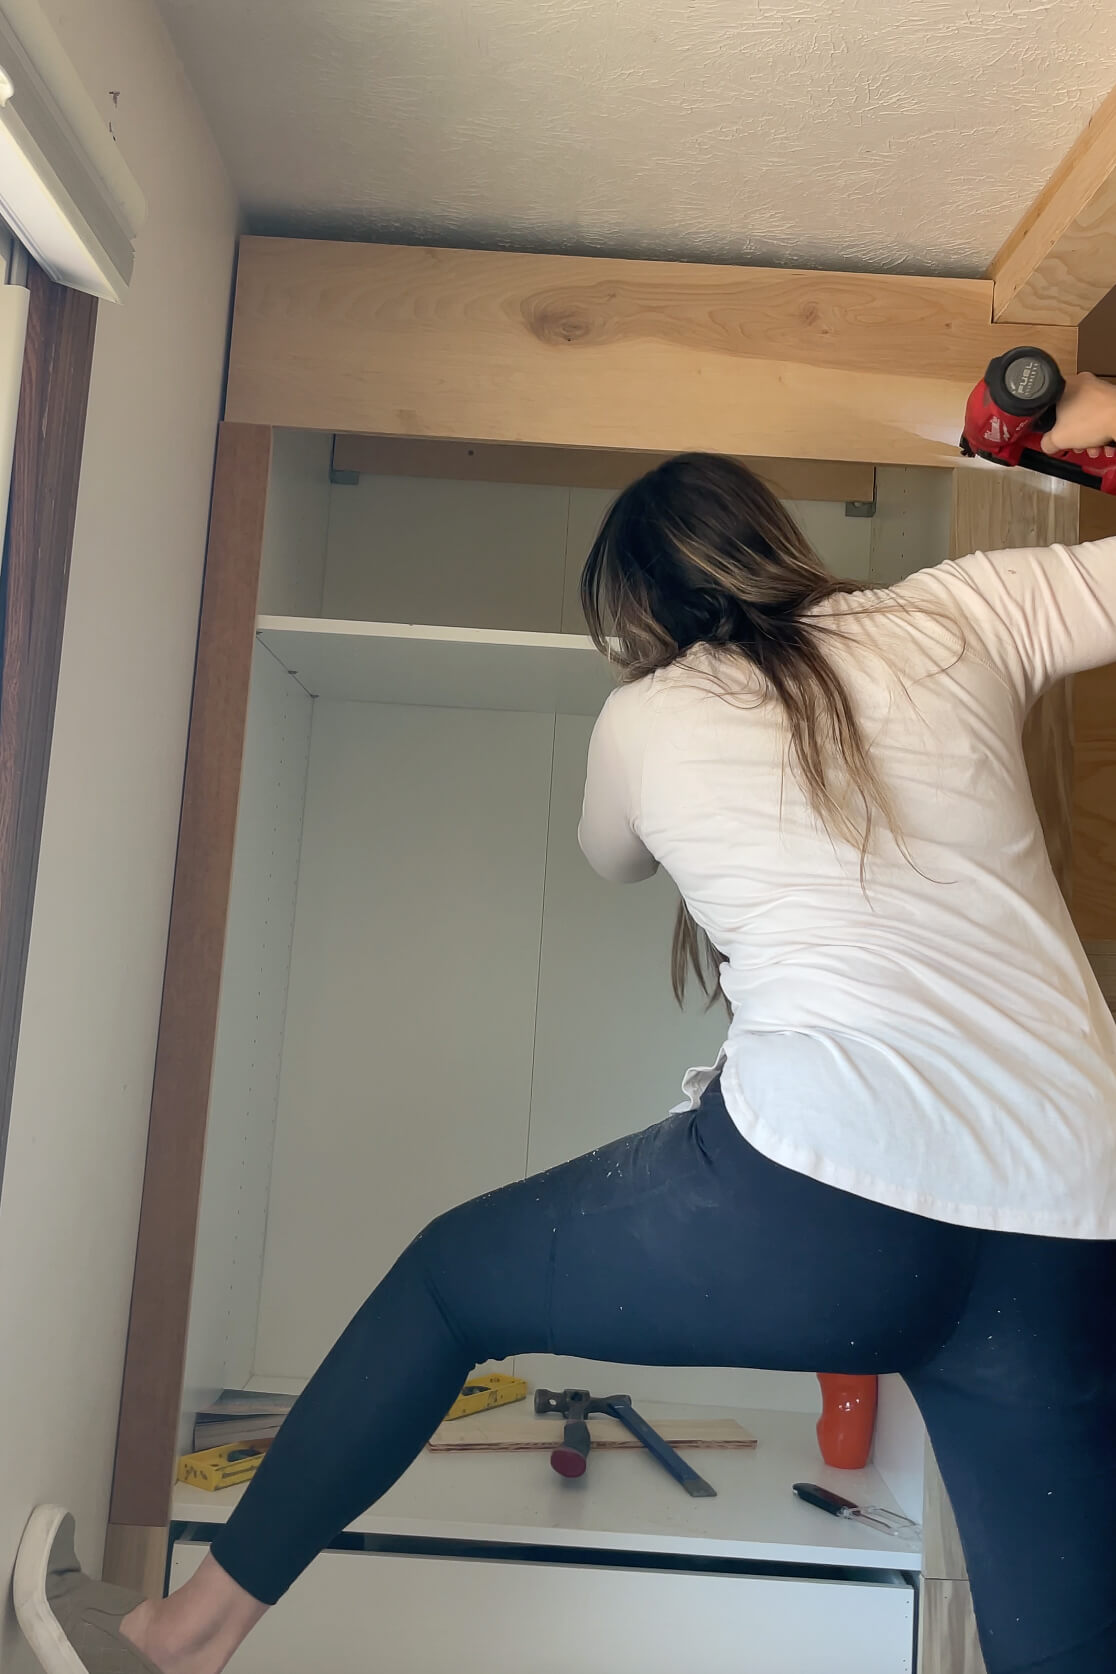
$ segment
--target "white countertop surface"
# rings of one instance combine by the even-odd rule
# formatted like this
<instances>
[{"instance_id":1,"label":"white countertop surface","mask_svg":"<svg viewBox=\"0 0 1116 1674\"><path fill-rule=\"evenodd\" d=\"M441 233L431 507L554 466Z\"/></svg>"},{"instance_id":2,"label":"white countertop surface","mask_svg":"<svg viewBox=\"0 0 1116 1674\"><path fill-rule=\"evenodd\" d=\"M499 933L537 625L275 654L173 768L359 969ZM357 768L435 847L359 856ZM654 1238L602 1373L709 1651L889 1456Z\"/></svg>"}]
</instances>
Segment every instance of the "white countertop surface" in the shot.
<instances>
[{"instance_id":1,"label":"white countertop surface","mask_svg":"<svg viewBox=\"0 0 1116 1674\"><path fill-rule=\"evenodd\" d=\"M690 1450L688 1458L719 1492L715 1499L691 1499L645 1451L594 1451L585 1477L572 1483L552 1472L545 1452L433 1453L426 1450L380 1502L349 1525L356 1533L517 1544L538 1544L803 1564L917 1570L922 1563L919 1537L894 1537L820 1512L792 1494L794 1481L820 1483L857 1502L898 1510L877 1470L831 1471L820 1460L812 1417L799 1413L713 1409L640 1403L647 1420L683 1417L734 1417L759 1438L757 1448L744 1450ZM176 1484L171 1514L175 1522L225 1523L245 1491L244 1486L212 1493Z\"/></svg>"}]
</instances>

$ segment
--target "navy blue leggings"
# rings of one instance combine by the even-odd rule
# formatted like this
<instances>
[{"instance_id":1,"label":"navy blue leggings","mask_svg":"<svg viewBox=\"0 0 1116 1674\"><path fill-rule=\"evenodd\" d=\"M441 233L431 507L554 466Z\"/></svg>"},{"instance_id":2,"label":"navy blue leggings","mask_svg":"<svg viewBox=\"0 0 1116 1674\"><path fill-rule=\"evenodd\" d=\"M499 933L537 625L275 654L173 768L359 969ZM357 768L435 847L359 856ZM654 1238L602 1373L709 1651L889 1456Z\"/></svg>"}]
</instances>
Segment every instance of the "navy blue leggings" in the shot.
<instances>
[{"instance_id":1,"label":"navy blue leggings","mask_svg":"<svg viewBox=\"0 0 1116 1674\"><path fill-rule=\"evenodd\" d=\"M734 1128L715 1085L698 1110L453 1210L433 1223L410 1247L356 1315L301 1398L212 1552L227 1572L258 1600L274 1603L322 1547L391 1486L427 1442L476 1363L520 1353L547 1352L630 1363L903 1374L924 1414L961 1530L988 1674L1112 1674L1116 1667L1116 1245L970 1231L876 1205L784 1169L760 1156Z\"/></svg>"}]
</instances>

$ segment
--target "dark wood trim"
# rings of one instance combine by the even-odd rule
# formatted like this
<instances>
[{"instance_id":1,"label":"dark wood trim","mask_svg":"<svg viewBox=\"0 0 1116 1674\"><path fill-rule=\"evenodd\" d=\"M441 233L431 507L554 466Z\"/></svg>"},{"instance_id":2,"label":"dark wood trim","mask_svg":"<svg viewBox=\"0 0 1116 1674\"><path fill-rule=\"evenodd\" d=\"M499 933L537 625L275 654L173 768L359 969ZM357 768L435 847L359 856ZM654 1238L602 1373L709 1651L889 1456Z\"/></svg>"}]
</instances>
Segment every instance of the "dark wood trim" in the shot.
<instances>
[{"instance_id":1,"label":"dark wood trim","mask_svg":"<svg viewBox=\"0 0 1116 1674\"><path fill-rule=\"evenodd\" d=\"M96 299L54 283L32 263L29 274L29 313L15 441L3 579L0 585L3 645L0 667L0 1181L3 1173L51 747L97 311Z\"/></svg>"},{"instance_id":2,"label":"dark wood trim","mask_svg":"<svg viewBox=\"0 0 1116 1674\"><path fill-rule=\"evenodd\" d=\"M232 423L220 427L174 885L110 1514L113 1528L149 1529L167 1525L173 1479L207 1120L251 669L271 446L270 427Z\"/></svg>"}]
</instances>

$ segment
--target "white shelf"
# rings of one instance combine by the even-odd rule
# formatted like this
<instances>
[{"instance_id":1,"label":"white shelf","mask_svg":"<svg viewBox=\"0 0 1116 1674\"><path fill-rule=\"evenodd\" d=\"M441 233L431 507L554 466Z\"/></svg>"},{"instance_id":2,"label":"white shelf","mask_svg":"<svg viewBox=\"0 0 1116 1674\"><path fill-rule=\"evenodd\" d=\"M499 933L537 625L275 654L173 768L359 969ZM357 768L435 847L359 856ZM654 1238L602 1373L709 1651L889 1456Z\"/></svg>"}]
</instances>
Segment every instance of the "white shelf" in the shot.
<instances>
[{"instance_id":1,"label":"white shelf","mask_svg":"<svg viewBox=\"0 0 1116 1674\"><path fill-rule=\"evenodd\" d=\"M568 1483L550 1470L546 1453L423 1454L388 1494L349 1527L356 1533L531 1545L551 1545L769 1562L918 1571L922 1554L918 1539L894 1538L818 1511L793 1497L792 1483L805 1480L828 1486L858 1502L899 1510L877 1471L831 1471L820 1462L812 1416L785 1412L718 1410L716 1416L734 1416L759 1438L755 1450L691 1452L690 1459L719 1492L716 1499L690 1499L645 1452L596 1452L582 1481ZM175 1522L223 1523L245 1490L237 1487L214 1493L176 1485L171 1517ZM647 1419L713 1415L712 1409L640 1403Z\"/></svg>"},{"instance_id":2,"label":"white shelf","mask_svg":"<svg viewBox=\"0 0 1116 1674\"><path fill-rule=\"evenodd\" d=\"M257 637L313 696L332 700L596 716L614 683L610 669L587 636L269 616L257 620Z\"/></svg>"}]
</instances>

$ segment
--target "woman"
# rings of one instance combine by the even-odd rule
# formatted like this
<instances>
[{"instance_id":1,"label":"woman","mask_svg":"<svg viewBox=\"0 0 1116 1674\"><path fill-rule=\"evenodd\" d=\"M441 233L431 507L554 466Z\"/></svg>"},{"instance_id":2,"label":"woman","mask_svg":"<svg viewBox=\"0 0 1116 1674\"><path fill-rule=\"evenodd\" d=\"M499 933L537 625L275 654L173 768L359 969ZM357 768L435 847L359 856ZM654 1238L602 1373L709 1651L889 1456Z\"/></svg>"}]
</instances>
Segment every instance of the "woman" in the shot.
<instances>
[{"instance_id":1,"label":"woman","mask_svg":"<svg viewBox=\"0 0 1116 1674\"><path fill-rule=\"evenodd\" d=\"M695 924L716 948L732 1019L720 1064L688 1078L689 1107L644 1133L451 1212L424 1231L366 1303L319 1370L197 1575L167 1601L144 1602L80 1576L65 1514L42 1507L26 1534L15 1584L18 1614L48 1674L217 1674L255 1622L331 1538L389 1487L423 1446L477 1362L527 1351L654 1363L902 1373L924 1413L962 1531L988 1674L1112 1674L1116 1659L1116 1030L1086 963L1047 860L1022 761L1020 730L1028 705L1060 675L1116 659L1116 543L974 556L924 572L887 591L861 592L828 576L780 505L744 468L699 455L670 462L623 493L586 564L582 595L597 643L614 634L627 681L607 703L591 742L581 844L603 876L633 882L665 866L688 906L675 954L697 953ZM1085 376L1071 382L1048 448L1105 445L1116 432L1116 392Z\"/></svg>"}]
</instances>

